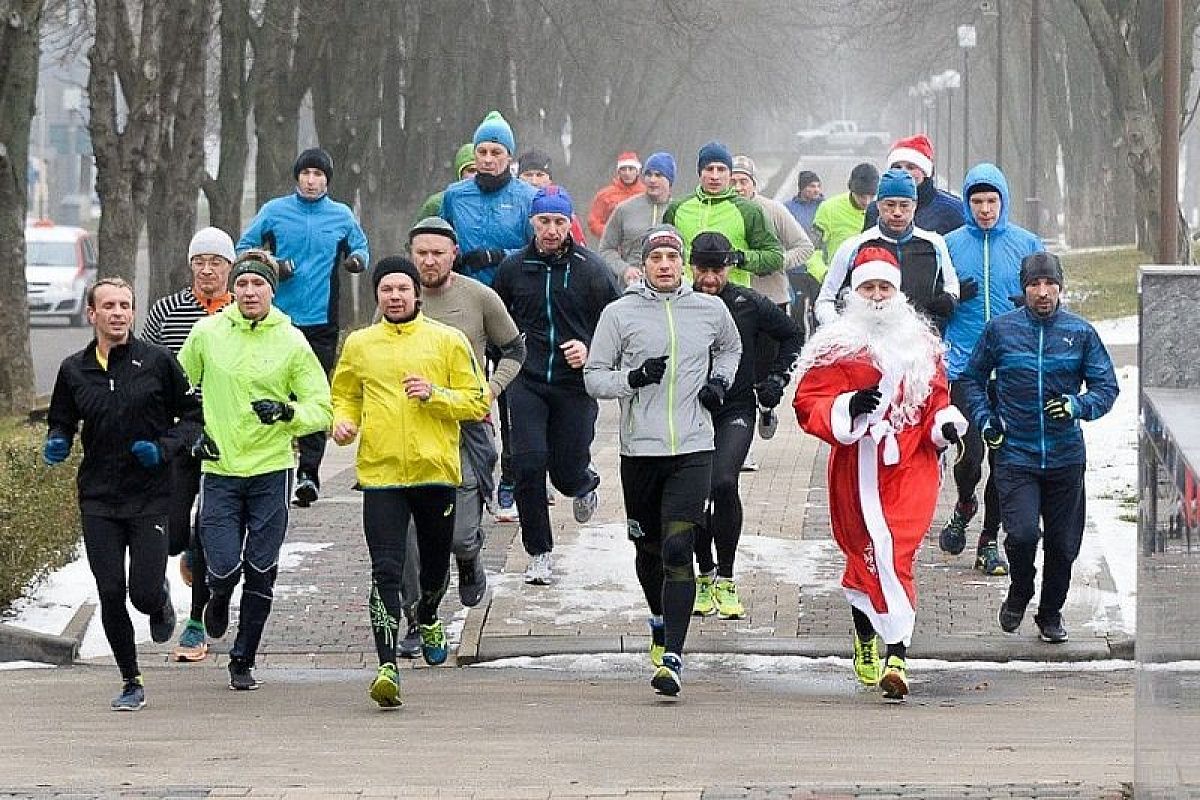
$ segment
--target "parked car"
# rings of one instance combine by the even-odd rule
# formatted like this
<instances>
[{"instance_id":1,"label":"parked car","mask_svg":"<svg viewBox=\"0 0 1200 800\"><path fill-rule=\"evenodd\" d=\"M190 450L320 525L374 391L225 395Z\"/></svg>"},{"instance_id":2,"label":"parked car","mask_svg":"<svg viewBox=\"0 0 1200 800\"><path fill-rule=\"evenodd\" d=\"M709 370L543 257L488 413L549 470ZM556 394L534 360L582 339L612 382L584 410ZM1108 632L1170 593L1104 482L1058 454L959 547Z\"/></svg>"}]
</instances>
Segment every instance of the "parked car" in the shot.
<instances>
[{"instance_id":1,"label":"parked car","mask_svg":"<svg viewBox=\"0 0 1200 800\"><path fill-rule=\"evenodd\" d=\"M819 152L828 151L873 153L883 157L890 138L887 132L859 130L857 123L849 120L833 120L817 128L798 131L795 135L799 147L806 152Z\"/></svg>"},{"instance_id":2,"label":"parked car","mask_svg":"<svg viewBox=\"0 0 1200 800\"><path fill-rule=\"evenodd\" d=\"M31 318L66 316L70 325L81 326L88 324L86 312L86 292L95 281L97 274L97 259L93 236L83 228L57 225L48 220L39 220L25 227L27 304Z\"/></svg>"}]
</instances>

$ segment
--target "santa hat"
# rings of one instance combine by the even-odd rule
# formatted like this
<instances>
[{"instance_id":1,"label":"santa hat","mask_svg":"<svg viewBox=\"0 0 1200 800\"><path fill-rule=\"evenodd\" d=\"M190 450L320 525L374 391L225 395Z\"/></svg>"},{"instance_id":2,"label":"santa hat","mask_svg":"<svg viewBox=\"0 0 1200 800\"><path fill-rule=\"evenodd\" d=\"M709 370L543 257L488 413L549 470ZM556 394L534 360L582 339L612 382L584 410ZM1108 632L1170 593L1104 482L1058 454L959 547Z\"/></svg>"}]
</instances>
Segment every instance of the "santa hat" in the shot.
<instances>
[{"instance_id":1,"label":"santa hat","mask_svg":"<svg viewBox=\"0 0 1200 800\"><path fill-rule=\"evenodd\" d=\"M932 145L927 136L923 134L918 134L910 137L899 139L893 146L889 154L887 162L889 166L901 161L909 162L918 166L927 177L931 176L934 171L933 160L934 154Z\"/></svg>"},{"instance_id":2,"label":"santa hat","mask_svg":"<svg viewBox=\"0 0 1200 800\"><path fill-rule=\"evenodd\" d=\"M851 290L857 290L860 284L868 280L886 280L899 290L901 283L901 272L895 256L885 248L877 246L867 246L859 250L854 260L850 274Z\"/></svg>"},{"instance_id":3,"label":"santa hat","mask_svg":"<svg viewBox=\"0 0 1200 800\"><path fill-rule=\"evenodd\" d=\"M642 168L642 164L639 159L637 153L633 151L627 151L621 153L618 157L617 164L617 168L627 167L631 166L640 171Z\"/></svg>"}]
</instances>

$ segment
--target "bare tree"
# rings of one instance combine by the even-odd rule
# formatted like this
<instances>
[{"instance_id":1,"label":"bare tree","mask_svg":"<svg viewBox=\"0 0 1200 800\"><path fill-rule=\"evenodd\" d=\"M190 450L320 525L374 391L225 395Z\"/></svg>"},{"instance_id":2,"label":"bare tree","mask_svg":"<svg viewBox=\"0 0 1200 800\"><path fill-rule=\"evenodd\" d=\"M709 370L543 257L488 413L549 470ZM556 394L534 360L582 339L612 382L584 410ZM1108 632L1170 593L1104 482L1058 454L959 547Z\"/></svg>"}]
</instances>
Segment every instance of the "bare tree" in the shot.
<instances>
[{"instance_id":1,"label":"bare tree","mask_svg":"<svg viewBox=\"0 0 1200 800\"><path fill-rule=\"evenodd\" d=\"M247 127L251 101L247 68L247 53L250 31L250 14L247 0L220 0L219 38L220 46L219 91L220 137L218 170L215 177L206 177L202 186L209 205L210 223L237 238L241 228L241 208L249 148Z\"/></svg>"},{"instance_id":2,"label":"bare tree","mask_svg":"<svg viewBox=\"0 0 1200 800\"><path fill-rule=\"evenodd\" d=\"M19 413L33 406L34 381L29 342L29 320L26 300L24 223L27 207L27 175L29 136L37 88L40 26L43 8L43 0L0 0L0 304L7 310L0 318L0 413Z\"/></svg>"}]
</instances>

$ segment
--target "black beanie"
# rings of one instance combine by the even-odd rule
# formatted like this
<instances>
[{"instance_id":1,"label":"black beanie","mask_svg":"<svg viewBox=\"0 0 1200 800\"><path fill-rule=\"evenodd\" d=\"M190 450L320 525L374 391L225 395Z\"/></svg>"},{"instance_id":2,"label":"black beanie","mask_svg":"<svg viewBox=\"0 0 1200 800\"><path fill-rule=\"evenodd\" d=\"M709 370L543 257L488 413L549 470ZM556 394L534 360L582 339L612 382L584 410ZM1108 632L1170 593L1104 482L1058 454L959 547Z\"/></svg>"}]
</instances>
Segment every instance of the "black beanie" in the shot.
<instances>
[{"instance_id":1,"label":"black beanie","mask_svg":"<svg viewBox=\"0 0 1200 800\"><path fill-rule=\"evenodd\" d=\"M535 149L524 152L518 159L518 174L530 171L539 171L544 172L548 175L552 175L551 166L551 160L550 156L538 150Z\"/></svg>"},{"instance_id":2,"label":"black beanie","mask_svg":"<svg viewBox=\"0 0 1200 800\"><path fill-rule=\"evenodd\" d=\"M1045 251L1039 251L1027 256L1022 260L1020 268L1020 282L1023 289L1039 278L1047 278L1061 288L1064 284L1064 275L1060 260L1056 255Z\"/></svg>"},{"instance_id":3,"label":"black beanie","mask_svg":"<svg viewBox=\"0 0 1200 800\"><path fill-rule=\"evenodd\" d=\"M875 196L880 178L878 170L874 165L864 162L855 166L850 173L848 184L849 191L854 194Z\"/></svg>"},{"instance_id":4,"label":"black beanie","mask_svg":"<svg viewBox=\"0 0 1200 800\"><path fill-rule=\"evenodd\" d=\"M297 158L293 167L293 178L297 180L301 171L308 168L314 168L322 171L330 184L333 179L333 161L329 153L320 147L305 149Z\"/></svg>"},{"instance_id":5,"label":"black beanie","mask_svg":"<svg viewBox=\"0 0 1200 800\"><path fill-rule=\"evenodd\" d=\"M820 182L820 178L815 172L808 170L803 170L798 173L797 180L797 189L802 191L805 188L810 184Z\"/></svg>"},{"instance_id":6,"label":"black beanie","mask_svg":"<svg viewBox=\"0 0 1200 800\"><path fill-rule=\"evenodd\" d=\"M408 258L401 256L391 256L378 261L372 273L373 289L377 292L380 283L386 275L397 273L408 275L414 284L416 295L420 297L422 286L420 280L420 274L416 266Z\"/></svg>"},{"instance_id":7,"label":"black beanie","mask_svg":"<svg viewBox=\"0 0 1200 800\"><path fill-rule=\"evenodd\" d=\"M729 240L722 233L709 231L698 234L692 241L690 247L689 261L693 266L711 268L730 266L734 263L737 252L733 249Z\"/></svg>"},{"instance_id":8,"label":"black beanie","mask_svg":"<svg viewBox=\"0 0 1200 800\"><path fill-rule=\"evenodd\" d=\"M994 185L984 182L980 182L972 185L968 190L966 194L966 198L969 202L970 197L976 193L981 192L994 192L998 194L1001 194L1000 190Z\"/></svg>"}]
</instances>

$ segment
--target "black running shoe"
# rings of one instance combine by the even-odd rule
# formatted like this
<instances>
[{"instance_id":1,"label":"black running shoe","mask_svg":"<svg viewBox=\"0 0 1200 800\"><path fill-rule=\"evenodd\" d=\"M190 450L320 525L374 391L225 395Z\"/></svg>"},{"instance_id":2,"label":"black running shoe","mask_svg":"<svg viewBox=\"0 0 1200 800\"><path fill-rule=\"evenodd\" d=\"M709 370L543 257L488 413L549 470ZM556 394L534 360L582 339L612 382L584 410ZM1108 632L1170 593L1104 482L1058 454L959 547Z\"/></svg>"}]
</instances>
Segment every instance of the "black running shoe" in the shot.
<instances>
[{"instance_id":1,"label":"black running shoe","mask_svg":"<svg viewBox=\"0 0 1200 800\"><path fill-rule=\"evenodd\" d=\"M228 667L230 676L229 683L229 689L239 691L251 691L256 690L260 687L253 674L253 666L244 660L231 658Z\"/></svg>"},{"instance_id":2,"label":"black running shoe","mask_svg":"<svg viewBox=\"0 0 1200 800\"><path fill-rule=\"evenodd\" d=\"M229 609L231 598L229 594L213 592L203 614L203 620L208 636L219 639L225 635L229 624Z\"/></svg>"},{"instance_id":3,"label":"black running shoe","mask_svg":"<svg viewBox=\"0 0 1200 800\"><path fill-rule=\"evenodd\" d=\"M176 614L170 595L169 583L164 579L163 589L166 594L165 604L159 610L149 616L149 624L152 640L157 643L163 643L169 641L173 636L176 625Z\"/></svg>"},{"instance_id":4,"label":"black running shoe","mask_svg":"<svg viewBox=\"0 0 1200 800\"><path fill-rule=\"evenodd\" d=\"M458 589L461 602L468 608L477 606L483 597L487 587L487 577L486 572L477 557L468 561L457 560L458 576Z\"/></svg>"},{"instance_id":5,"label":"black running shoe","mask_svg":"<svg viewBox=\"0 0 1200 800\"><path fill-rule=\"evenodd\" d=\"M1046 643L1059 644L1067 642L1069 638L1066 630L1060 621L1053 622L1038 623L1039 631L1039 638Z\"/></svg>"},{"instance_id":6,"label":"black running shoe","mask_svg":"<svg viewBox=\"0 0 1200 800\"><path fill-rule=\"evenodd\" d=\"M305 508L317 501L319 494L319 489L316 481L312 476L302 473L298 477L294 491L293 502L297 507Z\"/></svg>"},{"instance_id":7,"label":"black running shoe","mask_svg":"<svg viewBox=\"0 0 1200 800\"><path fill-rule=\"evenodd\" d=\"M1007 599L1000 606L997 617L1000 626L1005 633L1015 633L1019 628L1024 616L1024 609L1018 610L1014 609Z\"/></svg>"},{"instance_id":8,"label":"black running shoe","mask_svg":"<svg viewBox=\"0 0 1200 800\"><path fill-rule=\"evenodd\" d=\"M422 653L422 642L419 625L415 620L408 622L407 631L404 637L398 645L397 652L402 658L413 659L420 657Z\"/></svg>"},{"instance_id":9,"label":"black running shoe","mask_svg":"<svg viewBox=\"0 0 1200 800\"><path fill-rule=\"evenodd\" d=\"M120 694L112 700L110 706L113 711L136 711L145 706L145 693L142 678L138 676L125 682Z\"/></svg>"}]
</instances>

